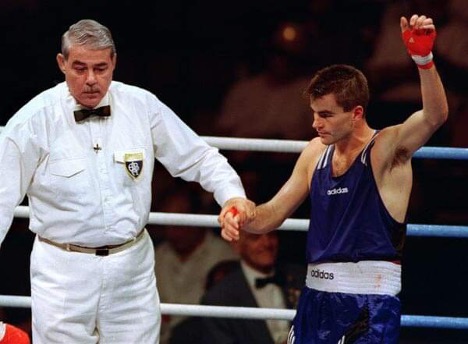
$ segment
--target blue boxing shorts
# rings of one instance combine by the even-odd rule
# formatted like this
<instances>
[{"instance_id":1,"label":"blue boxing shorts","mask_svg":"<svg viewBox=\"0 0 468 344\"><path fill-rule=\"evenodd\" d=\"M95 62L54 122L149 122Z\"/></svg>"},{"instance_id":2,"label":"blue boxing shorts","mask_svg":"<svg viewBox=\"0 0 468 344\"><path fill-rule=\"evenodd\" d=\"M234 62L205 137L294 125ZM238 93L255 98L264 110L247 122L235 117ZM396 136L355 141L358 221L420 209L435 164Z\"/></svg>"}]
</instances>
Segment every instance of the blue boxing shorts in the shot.
<instances>
[{"instance_id":1,"label":"blue boxing shorts","mask_svg":"<svg viewBox=\"0 0 468 344\"><path fill-rule=\"evenodd\" d=\"M368 264L340 263L309 265L306 283L307 287L303 288L299 301L296 315L293 321L287 344L398 344L400 329L401 305L396 293L399 288L398 267L390 266L386 263L373 263Z\"/></svg>"}]
</instances>

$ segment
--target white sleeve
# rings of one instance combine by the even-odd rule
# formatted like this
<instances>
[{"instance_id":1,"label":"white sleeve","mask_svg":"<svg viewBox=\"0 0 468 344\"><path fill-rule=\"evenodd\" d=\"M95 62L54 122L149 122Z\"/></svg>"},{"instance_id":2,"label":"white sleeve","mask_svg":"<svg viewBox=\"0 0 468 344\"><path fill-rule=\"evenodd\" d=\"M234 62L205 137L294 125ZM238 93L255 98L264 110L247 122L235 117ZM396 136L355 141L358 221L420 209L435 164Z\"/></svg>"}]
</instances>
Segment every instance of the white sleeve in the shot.
<instances>
[{"instance_id":1,"label":"white sleeve","mask_svg":"<svg viewBox=\"0 0 468 344\"><path fill-rule=\"evenodd\" d=\"M162 163L172 176L181 178L187 181L192 181L197 182L207 191L213 193L215 199L219 205L223 205L227 200L233 197L245 197L245 192L239 176L224 156L219 153L218 149L210 146L180 119L172 110L159 101L159 105L151 119L153 140L156 159Z\"/></svg>"},{"instance_id":2,"label":"white sleeve","mask_svg":"<svg viewBox=\"0 0 468 344\"><path fill-rule=\"evenodd\" d=\"M15 208L19 205L25 196L37 166L38 159L38 151L34 143L35 135L27 124L20 125L12 123L5 127L0 136L0 235L0 246L3 241L13 221Z\"/></svg>"}]
</instances>

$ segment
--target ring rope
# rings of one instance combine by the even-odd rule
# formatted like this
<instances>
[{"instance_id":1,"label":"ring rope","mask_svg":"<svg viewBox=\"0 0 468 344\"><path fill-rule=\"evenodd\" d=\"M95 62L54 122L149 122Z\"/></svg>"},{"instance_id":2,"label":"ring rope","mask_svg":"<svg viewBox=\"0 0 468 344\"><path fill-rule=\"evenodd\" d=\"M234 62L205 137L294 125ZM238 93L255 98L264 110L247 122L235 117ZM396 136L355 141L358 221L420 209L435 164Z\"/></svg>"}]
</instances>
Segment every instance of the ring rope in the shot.
<instances>
[{"instance_id":1,"label":"ring rope","mask_svg":"<svg viewBox=\"0 0 468 344\"><path fill-rule=\"evenodd\" d=\"M293 153L300 153L306 146L309 141L295 140L261 139L251 138L236 138L207 136L200 136L209 144L223 150L232 150L255 151L270 152ZM415 152L414 156L415 158L438 159L468 160L468 148L434 147L427 146L421 148ZM0 126L0 133L1 133L5 126Z\"/></svg>"},{"instance_id":2,"label":"ring rope","mask_svg":"<svg viewBox=\"0 0 468 344\"><path fill-rule=\"evenodd\" d=\"M202 136L203 139L209 144L220 149L227 150L260 151L267 152L300 153L306 146L309 141L287 140L263 139L237 138L217 137L209 136ZM437 159L445 159L468 160L468 148L434 147L427 146L421 148L415 152L414 158Z\"/></svg>"},{"instance_id":3,"label":"ring rope","mask_svg":"<svg viewBox=\"0 0 468 344\"><path fill-rule=\"evenodd\" d=\"M183 214L185 213L168 213L152 212L150 214L148 224L159 225L172 225L183 226L206 227L213 227L218 228L217 215ZM440 225L414 224L408 224L407 231L407 235L412 236L452 237L459 238L468 238L468 226ZM277 229L284 230L291 230L308 231L309 220L305 219L288 219ZM25 206L20 206L15 209L15 217L24 218L29 218L29 207Z\"/></svg>"},{"instance_id":4,"label":"ring rope","mask_svg":"<svg viewBox=\"0 0 468 344\"><path fill-rule=\"evenodd\" d=\"M214 317L244 319L261 319L284 320L292 320L296 311L289 309L262 308L244 307L214 306L177 304L161 303L161 314L189 316ZM411 315L402 315L401 320L402 326L407 327L435 328L456 329L468 329L468 318L454 317L431 316ZM0 305L8 307L27 308L31 308L31 298L27 296L18 296L0 295Z\"/></svg>"}]
</instances>

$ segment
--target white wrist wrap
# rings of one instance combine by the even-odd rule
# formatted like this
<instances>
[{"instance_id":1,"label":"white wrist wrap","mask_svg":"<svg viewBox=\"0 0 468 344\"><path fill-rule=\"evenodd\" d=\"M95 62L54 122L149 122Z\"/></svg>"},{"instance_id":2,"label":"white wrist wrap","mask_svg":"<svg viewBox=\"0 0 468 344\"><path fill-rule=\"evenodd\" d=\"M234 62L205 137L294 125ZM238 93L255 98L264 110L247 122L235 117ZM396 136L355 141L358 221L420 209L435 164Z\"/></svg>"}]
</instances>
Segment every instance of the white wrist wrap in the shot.
<instances>
[{"instance_id":1,"label":"white wrist wrap","mask_svg":"<svg viewBox=\"0 0 468 344\"><path fill-rule=\"evenodd\" d=\"M426 65L432 61L433 60L433 56L432 52L425 56L413 55L411 55L412 59L414 60L417 65L421 65L422 66Z\"/></svg>"}]
</instances>

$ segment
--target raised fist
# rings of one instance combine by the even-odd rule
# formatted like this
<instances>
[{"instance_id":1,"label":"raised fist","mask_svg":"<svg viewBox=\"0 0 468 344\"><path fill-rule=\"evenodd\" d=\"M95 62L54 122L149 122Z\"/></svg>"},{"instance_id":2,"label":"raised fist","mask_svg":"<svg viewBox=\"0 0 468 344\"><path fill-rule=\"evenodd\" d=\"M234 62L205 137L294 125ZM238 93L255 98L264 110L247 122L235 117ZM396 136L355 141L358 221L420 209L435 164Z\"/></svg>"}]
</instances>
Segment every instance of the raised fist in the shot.
<instances>
[{"instance_id":1,"label":"raised fist","mask_svg":"<svg viewBox=\"0 0 468 344\"><path fill-rule=\"evenodd\" d=\"M420 69L430 69L433 65L433 58L432 51L436 35L435 27L431 18L424 16L413 15L408 23L406 18L402 16L400 23L403 41L409 53Z\"/></svg>"}]
</instances>

